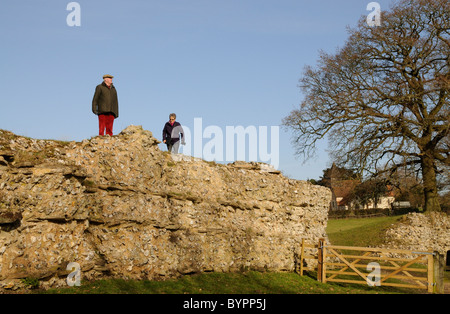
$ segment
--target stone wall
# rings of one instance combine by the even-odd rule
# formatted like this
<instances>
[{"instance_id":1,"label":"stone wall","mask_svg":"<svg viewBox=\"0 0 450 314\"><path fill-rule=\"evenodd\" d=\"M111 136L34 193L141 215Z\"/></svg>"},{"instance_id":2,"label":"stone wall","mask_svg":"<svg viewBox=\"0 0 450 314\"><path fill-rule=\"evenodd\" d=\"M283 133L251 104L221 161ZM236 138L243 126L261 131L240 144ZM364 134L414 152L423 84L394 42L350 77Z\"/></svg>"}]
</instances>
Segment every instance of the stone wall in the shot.
<instances>
[{"instance_id":1,"label":"stone wall","mask_svg":"<svg viewBox=\"0 0 450 314\"><path fill-rule=\"evenodd\" d=\"M332 193L326 188L287 178L265 164L238 162L226 165L172 155L159 150L157 141L151 133L138 126L130 126L115 137L96 137L80 142L64 142L30 139L0 130L0 289L18 289L24 278L38 278L42 287L66 286L67 264L76 261L81 267L82 281L107 277L142 279L163 279L191 273L208 271L229 272L249 269L279 271L292 271L296 265L301 238L314 242L326 235L327 214Z\"/></svg>"},{"instance_id":2,"label":"stone wall","mask_svg":"<svg viewBox=\"0 0 450 314\"><path fill-rule=\"evenodd\" d=\"M408 214L402 217L400 221L388 229L386 231L385 235L386 247L420 251L437 251L445 256L450 249L450 217L445 213L432 213L427 214L415 213Z\"/></svg>"}]
</instances>

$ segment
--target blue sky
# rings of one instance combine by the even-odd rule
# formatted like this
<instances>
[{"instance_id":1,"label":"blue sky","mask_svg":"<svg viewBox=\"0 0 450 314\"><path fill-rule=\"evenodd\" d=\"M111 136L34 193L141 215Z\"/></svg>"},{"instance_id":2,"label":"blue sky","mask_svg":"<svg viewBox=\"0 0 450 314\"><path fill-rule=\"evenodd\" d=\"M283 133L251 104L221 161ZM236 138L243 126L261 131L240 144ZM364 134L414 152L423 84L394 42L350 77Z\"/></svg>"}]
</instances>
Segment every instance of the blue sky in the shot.
<instances>
[{"instance_id":1,"label":"blue sky","mask_svg":"<svg viewBox=\"0 0 450 314\"><path fill-rule=\"evenodd\" d=\"M129 125L141 125L160 139L163 126L171 112L176 112L178 122L194 131L194 118L201 118L203 127L217 126L225 131L226 126L279 126L284 117L301 102L303 96L297 85L304 66L316 64L319 50L333 52L345 43L348 36L346 26L355 26L359 18L370 13L366 8L370 1L360 0L168 0L79 0L81 26L68 27L66 19L71 12L65 9L70 1L56 0L10 0L0 2L0 129L9 130L17 134L36 138L80 141L98 134L98 119L90 110L96 84L101 83L103 74L112 74L118 92L120 116L114 123L114 134L118 133ZM279 139L279 168L287 177L303 180L320 177L324 169L330 165L325 140L318 149L318 157L304 162L295 156L290 142L292 134L280 128ZM392 0L379 0L382 11L389 9Z\"/></svg>"}]
</instances>

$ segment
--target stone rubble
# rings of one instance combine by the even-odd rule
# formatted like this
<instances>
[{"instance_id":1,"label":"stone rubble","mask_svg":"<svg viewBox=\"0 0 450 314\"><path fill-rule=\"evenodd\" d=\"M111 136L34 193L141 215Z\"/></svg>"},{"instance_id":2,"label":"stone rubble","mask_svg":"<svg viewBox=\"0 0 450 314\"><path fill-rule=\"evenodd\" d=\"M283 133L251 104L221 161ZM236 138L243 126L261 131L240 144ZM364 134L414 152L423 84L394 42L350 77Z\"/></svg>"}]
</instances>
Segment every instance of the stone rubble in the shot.
<instances>
[{"instance_id":1,"label":"stone rubble","mask_svg":"<svg viewBox=\"0 0 450 314\"><path fill-rule=\"evenodd\" d=\"M445 213L431 213L427 214L417 213L409 213L401 218L400 222L395 224L386 230L384 237L385 241L385 246L389 248L394 248L419 251L423 252L428 251L436 251L445 256L450 249L450 217Z\"/></svg>"}]
</instances>

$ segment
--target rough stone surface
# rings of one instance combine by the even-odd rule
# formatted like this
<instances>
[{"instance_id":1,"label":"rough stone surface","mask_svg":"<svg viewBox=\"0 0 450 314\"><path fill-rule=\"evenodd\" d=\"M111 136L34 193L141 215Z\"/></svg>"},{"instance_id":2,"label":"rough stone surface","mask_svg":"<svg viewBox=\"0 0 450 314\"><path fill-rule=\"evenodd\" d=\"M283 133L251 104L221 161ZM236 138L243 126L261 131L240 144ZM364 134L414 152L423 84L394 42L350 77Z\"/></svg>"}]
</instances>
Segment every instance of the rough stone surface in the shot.
<instances>
[{"instance_id":1,"label":"rough stone surface","mask_svg":"<svg viewBox=\"0 0 450 314\"><path fill-rule=\"evenodd\" d=\"M427 214L411 213L404 216L400 222L394 225L386 231L385 236L386 247L420 251L437 251L445 256L450 249L450 217L445 213L431 213Z\"/></svg>"},{"instance_id":2,"label":"rough stone surface","mask_svg":"<svg viewBox=\"0 0 450 314\"><path fill-rule=\"evenodd\" d=\"M81 266L82 281L107 277L142 279L165 279L191 273L208 271L229 272L247 269L279 271L292 271L296 266L301 238L317 243L319 237L324 237L331 192L326 188L287 178L265 164L239 162L223 165L183 156L173 156L158 149L158 140L140 126L129 126L118 135L111 137L96 137L80 142L64 142L30 139L0 129L0 289L18 289L25 279L39 279L41 287L67 286L68 263L75 262Z\"/></svg>"}]
</instances>

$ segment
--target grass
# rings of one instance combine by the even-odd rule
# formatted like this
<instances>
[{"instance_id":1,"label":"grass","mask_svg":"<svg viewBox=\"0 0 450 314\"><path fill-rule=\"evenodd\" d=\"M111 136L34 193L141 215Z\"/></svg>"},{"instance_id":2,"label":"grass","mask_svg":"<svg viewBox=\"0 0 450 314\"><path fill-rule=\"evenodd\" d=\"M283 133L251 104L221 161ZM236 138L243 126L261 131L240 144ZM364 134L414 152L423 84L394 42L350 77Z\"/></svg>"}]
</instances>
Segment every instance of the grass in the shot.
<instances>
[{"instance_id":1,"label":"grass","mask_svg":"<svg viewBox=\"0 0 450 314\"><path fill-rule=\"evenodd\" d=\"M397 222L401 216L388 216L384 217L364 218L342 219L329 219L326 231L331 244L336 245L350 246L369 247L367 246L376 247L383 243L383 231L387 229L391 225Z\"/></svg>"},{"instance_id":2,"label":"grass","mask_svg":"<svg viewBox=\"0 0 450 314\"><path fill-rule=\"evenodd\" d=\"M241 273L204 273L184 276L178 279L162 281L152 281L144 280L140 281L117 279L101 280L93 282L82 282L81 286L42 291L38 293L55 294L372 294L403 293L407 291L387 287L373 288L363 285L343 285L330 283L324 284L317 281L315 276L300 276L295 273L280 273L248 271Z\"/></svg>"}]
</instances>

